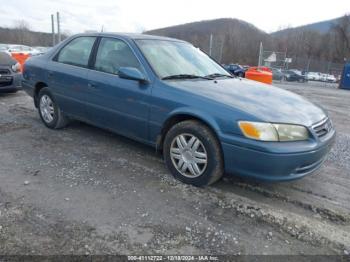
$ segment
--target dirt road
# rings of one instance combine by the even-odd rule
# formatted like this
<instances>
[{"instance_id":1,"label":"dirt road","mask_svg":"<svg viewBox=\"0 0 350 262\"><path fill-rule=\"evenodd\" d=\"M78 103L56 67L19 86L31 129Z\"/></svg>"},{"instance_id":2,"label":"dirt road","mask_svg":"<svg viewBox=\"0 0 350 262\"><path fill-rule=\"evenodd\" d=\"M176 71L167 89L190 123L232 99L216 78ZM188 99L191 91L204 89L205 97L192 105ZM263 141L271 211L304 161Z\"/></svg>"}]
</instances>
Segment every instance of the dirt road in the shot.
<instances>
[{"instance_id":1,"label":"dirt road","mask_svg":"<svg viewBox=\"0 0 350 262\"><path fill-rule=\"evenodd\" d=\"M327 109L337 130L337 141L323 168L318 173L297 181L288 183L265 184L248 181L233 177L227 177L211 187L201 189L182 184L174 180L164 166L161 156L155 153L153 149L114 134L77 122L71 124L68 128L58 131L48 130L40 121L31 99L22 92L12 95L0 95L0 254L205 254L348 254L350 248L350 92L329 88L307 87L300 85L282 86L303 95Z\"/></svg>"}]
</instances>

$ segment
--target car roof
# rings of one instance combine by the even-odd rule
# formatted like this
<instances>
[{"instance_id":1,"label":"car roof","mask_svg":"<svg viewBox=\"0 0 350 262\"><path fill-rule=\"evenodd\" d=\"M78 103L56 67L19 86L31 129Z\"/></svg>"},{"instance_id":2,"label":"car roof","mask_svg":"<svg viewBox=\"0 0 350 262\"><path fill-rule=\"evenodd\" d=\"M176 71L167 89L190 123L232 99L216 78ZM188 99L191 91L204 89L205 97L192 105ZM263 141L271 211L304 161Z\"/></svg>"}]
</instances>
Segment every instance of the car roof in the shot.
<instances>
[{"instance_id":1,"label":"car roof","mask_svg":"<svg viewBox=\"0 0 350 262\"><path fill-rule=\"evenodd\" d=\"M173 38L161 36L144 34L132 33L127 33L107 32L102 32L100 33L87 33L77 34L80 36L93 36L120 37L127 39L138 40L159 40L174 41L188 43L185 41Z\"/></svg>"}]
</instances>

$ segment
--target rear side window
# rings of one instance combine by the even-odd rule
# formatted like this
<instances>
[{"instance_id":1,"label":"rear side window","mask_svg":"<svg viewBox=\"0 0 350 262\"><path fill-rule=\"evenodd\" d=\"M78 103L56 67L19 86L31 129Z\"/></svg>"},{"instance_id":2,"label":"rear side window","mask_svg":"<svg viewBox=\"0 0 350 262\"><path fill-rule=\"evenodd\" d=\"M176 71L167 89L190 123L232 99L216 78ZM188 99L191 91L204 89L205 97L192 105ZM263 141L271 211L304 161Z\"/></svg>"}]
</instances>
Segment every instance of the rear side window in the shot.
<instances>
[{"instance_id":1,"label":"rear side window","mask_svg":"<svg viewBox=\"0 0 350 262\"><path fill-rule=\"evenodd\" d=\"M116 39L110 38L102 38L100 42L95 61L94 69L100 71L113 74L118 74L119 68L122 67L133 67L141 70L140 64L132 51L128 45L124 41Z\"/></svg>"},{"instance_id":2,"label":"rear side window","mask_svg":"<svg viewBox=\"0 0 350 262\"><path fill-rule=\"evenodd\" d=\"M89 66L88 65L89 59L92 48L95 41L96 37L78 37L62 48L58 55L56 61L62 63L78 66L85 67Z\"/></svg>"}]
</instances>

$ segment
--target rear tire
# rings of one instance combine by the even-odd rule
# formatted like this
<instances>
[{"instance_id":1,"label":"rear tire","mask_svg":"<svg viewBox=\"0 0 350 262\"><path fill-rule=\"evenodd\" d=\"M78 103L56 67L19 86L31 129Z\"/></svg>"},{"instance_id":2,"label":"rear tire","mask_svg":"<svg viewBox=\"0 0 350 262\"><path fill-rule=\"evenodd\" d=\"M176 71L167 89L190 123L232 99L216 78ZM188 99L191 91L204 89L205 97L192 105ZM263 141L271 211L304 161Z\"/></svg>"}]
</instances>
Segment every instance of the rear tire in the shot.
<instances>
[{"instance_id":1,"label":"rear tire","mask_svg":"<svg viewBox=\"0 0 350 262\"><path fill-rule=\"evenodd\" d=\"M206 186L214 183L222 177L224 173L224 164L220 144L212 131L207 126L200 122L195 120L187 120L174 125L167 133L164 142L164 157L167 167L175 178L187 184L191 184L195 186Z\"/></svg>"},{"instance_id":2,"label":"rear tire","mask_svg":"<svg viewBox=\"0 0 350 262\"><path fill-rule=\"evenodd\" d=\"M44 124L49 128L54 129L59 129L65 127L69 122L68 118L66 117L60 109L53 96L47 87L41 89L38 95L38 107L39 115Z\"/></svg>"}]
</instances>

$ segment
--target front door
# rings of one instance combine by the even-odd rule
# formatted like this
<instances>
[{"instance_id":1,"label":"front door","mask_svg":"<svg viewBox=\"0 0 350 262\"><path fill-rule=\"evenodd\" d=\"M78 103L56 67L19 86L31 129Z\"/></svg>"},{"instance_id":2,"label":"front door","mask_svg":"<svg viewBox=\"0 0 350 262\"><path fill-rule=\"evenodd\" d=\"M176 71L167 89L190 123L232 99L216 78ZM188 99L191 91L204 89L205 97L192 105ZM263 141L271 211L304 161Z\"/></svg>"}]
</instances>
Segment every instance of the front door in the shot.
<instances>
[{"instance_id":1,"label":"front door","mask_svg":"<svg viewBox=\"0 0 350 262\"><path fill-rule=\"evenodd\" d=\"M118 71L120 67L131 67L136 68L144 73L144 69L127 43L122 40L107 37L101 39L96 54L92 68L88 75L89 82L88 85L88 94L86 103L87 107L87 114L90 121L96 123L100 126L108 128L126 136L143 141L148 141L149 96L151 95L151 85L143 83L133 80L123 79L118 76Z\"/></svg>"}]
</instances>

